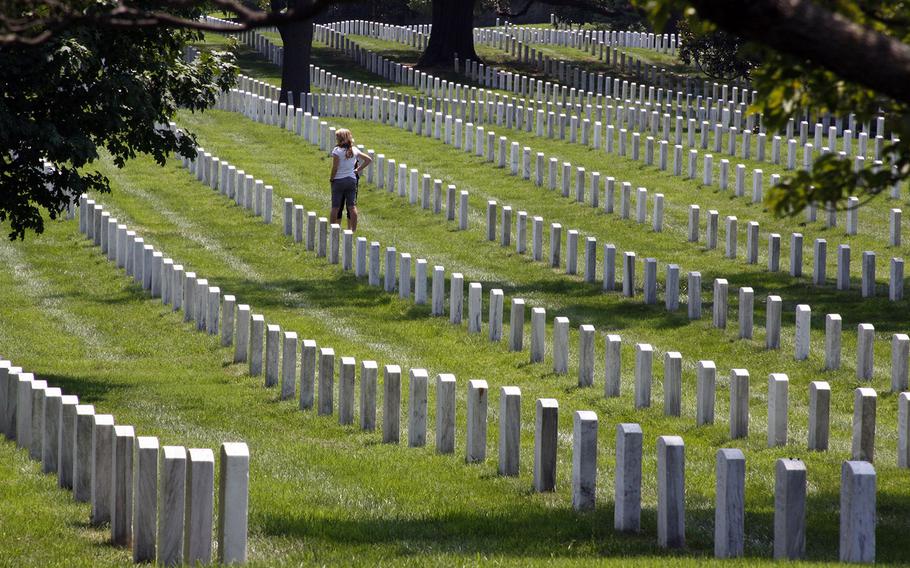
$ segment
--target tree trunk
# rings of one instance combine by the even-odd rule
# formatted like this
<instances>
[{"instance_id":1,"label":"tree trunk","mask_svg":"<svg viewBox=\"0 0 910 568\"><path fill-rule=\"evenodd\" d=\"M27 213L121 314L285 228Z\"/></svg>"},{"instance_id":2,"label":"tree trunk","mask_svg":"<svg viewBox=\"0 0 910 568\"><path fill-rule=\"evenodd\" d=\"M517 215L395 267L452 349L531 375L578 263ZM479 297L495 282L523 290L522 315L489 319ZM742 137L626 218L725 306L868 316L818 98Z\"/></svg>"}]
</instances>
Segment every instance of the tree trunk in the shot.
<instances>
[{"instance_id":1,"label":"tree trunk","mask_svg":"<svg viewBox=\"0 0 910 568\"><path fill-rule=\"evenodd\" d=\"M311 19L278 27L284 45L280 102L288 103L288 92L293 93L293 100L295 107L300 105L300 93L310 91L309 69L313 31Z\"/></svg>"},{"instance_id":2,"label":"tree trunk","mask_svg":"<svg viewBox=\"0 0 910 568\"><path fill-rule=\"evenodd\" d=\"M419 68L436 67L452 68L455 56L462 62L467 59L478 60L474 47L473 36L473 12L475 0L432 0L432 30L429 42L417 64Z\"/></svg>"},{"instance_id":3,"label":"tree trunk","mask_svg":"<svg viewBox=\"0 0 910 568\"><path fill-rule=\"evenodd\" d=\"M311 19L282 25L278 27L283 43L283 58L280 102L288 103L289 99L288 94L293 93L292 99L294 106L300 106L300 94L310 92L309 66L311 58L311 47L313 36L313 23ZM288 0L289 9L295 5L295 0Z\"/></svg>"}]
</instances>

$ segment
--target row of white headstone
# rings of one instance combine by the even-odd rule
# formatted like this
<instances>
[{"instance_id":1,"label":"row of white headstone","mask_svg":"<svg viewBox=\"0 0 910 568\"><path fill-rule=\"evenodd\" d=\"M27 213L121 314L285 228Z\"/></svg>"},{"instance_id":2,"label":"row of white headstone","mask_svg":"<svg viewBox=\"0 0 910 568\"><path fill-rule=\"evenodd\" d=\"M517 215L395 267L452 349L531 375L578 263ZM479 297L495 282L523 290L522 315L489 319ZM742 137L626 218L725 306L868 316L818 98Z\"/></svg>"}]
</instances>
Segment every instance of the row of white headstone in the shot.
<instances>
[{"instance_id":1,"label":"row of white headstone","mask_svg":"<svg viewBox=\"0 0 910 568\"><path fill-rule=\"evenodd\" d=\"M574 76L573 83L577 85L579 89L587 90L589 96L595 93L609 93L610 79L602 74L589 74L581 68L575 68L570 70ZM350 22L340 22L335 24L330 24L324 31L317 26L316 35L317 39L339 48L348 51L353 51L357 43L345 41L345 33L336 30L351 30ZM697 97L700 107L700 102L703 97L709 101L709 86L714 100L718 100L719 106L723 106L723 102L727 100L727 94L730 89L728 85L709 84L704 83L704 94ZM522 85L530 84L533 90L533 78L528 77L503 71L501 79L509 79L509 83L514 83L516 91L519 84L519 78ZM849 132L844 132L845 121L837 118L835 127L837 135L848 135L851 130L854 136L858 133L853 114L849 118ZM488 80L498 76L500 72L494 73L490 70L491 75L484 74L481 78L477 73L477 65L475 61L472 76L475 80L482 79L489 87L495 83ZM883 118L879 117L876 123L876 135L884 134ZM564 81L569 72L566 69L565 62L559 62L559 73ZM729 101L731 105L730 112L733 112L732 105L736 100L737 87L732 87L733 99ZM614 97L618 98L619 80L614 82ZM742 109L745 115L746 92L743 93ZM503 89L506 85L499 79L495 84ZM686 109L690 107L691 95L687 95ZM831 116L826 116L824 120L826 124L831 123ZM863 130L867 135L871 131L868 124ZM653 97L654 87L649 88L649 93ZM626 92L626 82L623 82L623 92ZM641 85L641 91L643 94L645 85ZM403 75L399 69L398 77ZM466 66L466 73L471 70ZM754 101L755 93L751 92ZM337 36L328 32L336 32ZM791 119L791 125L796 119ZM361 50L358 45L356 51ZM833 143L828 146L834 148ZM787 139L792 137L789 133ZM662 89L657 89L659 94ZM673 96L667 96L669 100ZM606 84L606 89L602 88Z\"/></svg>"},{"instance_id":2,"label":"row of white headstone","mask_svg":"<svg viewBox=\"0 0 910 568\"><path fill-rule=\"evenodd\" d=\"M72 478L60 475L61 486L72 487L76 500L92 502L92 525L111 522L113 543L125 546L133 545L134 562L156 561L163 565L209 563L212 559L214 488L214 456L212 450L167 446L159 447L157 437L134 437L132 426L115 426L112 415L96 415L91 405L75 406L70 411L64 405L59 422L60 456L68 455L74 466ZM183 272L182 267L175 265L107 212L101 205L84 195L79 199L79 229L113 262L155 296L172 295L175 284L170 275ZM221 450L218 515L218 561L225 564L245 562L247 557L249 450L244 442L223 443ZM205 280L194 281L186 301L198 298L199 312L212 313L211 305L220 299L220 289L208 287ZM72 448L64 449L64 439L72 434L75 441ZM66 469L60 457L60 471Z\"/></svg>"},{"instance_id":3,"label":"row of white headstone","mask_svg":"<svg viewBox=\"0 0 910 568\"><path fill-rule=\"evenodd\" d=\"M384 284L387 292L393 293L397 287L402 298L411 297L411 256L387 247ZM315 240L315 211L307 214L307 248L324 257L328 248L330 262L338 264L340 226L332 224L330 244L326 245L326 218L320 219L319 239ZM670 415L680 415L681 385L681 354L669 353L665 362L665 412ZM594 381L594 327L583 324L579 330L579 386L592 386ZM651 345L636 345L636 406L650 406L651 362ZM910 342L905 335L897 334L892 343L892 391L907 389L907 355ZM556 317L553 324L553 353L554 373L568 373L568 318ZM607 336L605 396L618 396L620 388L619 336ZM707 378L713 366L713 362L699 362L699 368L704 369L705 379L699 376L698 415L707 423L713 421L714 381ZM343 270L354 268L356 277L366 275L366 238L357 238L357 260L352 262L353 232L344 231L342 262ZM862 323L859 328L857 377L871 380L873 327ZM532 308L531 362L541 362L546 348L546 311L542 308ZM522 351L524 343L525 301L513 298L510 317L509 350ZM490 294L489 338L492 342L503 339L503 290L492 290ZM298 235L297 243L303 240L303 207L285 198L284 236ZM739 390L741 403L731 405L731 437L738 437L739 428L748 431L748 381ZM781 300L772 295L768 300L769 323L766 344L770 350L780 347ZM482 287L480 283L471 283L469 287L468 332L481 332ZM454 273L449 286L451 322L460 325L463 315L463 276ZM769 408L769 440L786 440L786 403ZM752 290L744 287L740 292L740 334L742 338L752 338ZM804 318L809 306L798 306L796 360L808 359L809 322ZM445 275L443 267L436 266L433 275L432 315L444 316ZM721 328L726 327L727 289L726 280L715 280L714 325ZM826 347L826 361L830 369L840 368L840 326L829 325ZM426 261L418 258L414 287L416 304L426 302L427 279ZM827 447L827 404L818 419L811 413L810 439L823 437L816 430L824 431L824 443L817 442L817 447ZM373 242L370 248L369 282L377 287L380 283L379 243ZM651 303L656 302L656 263L651 259L652 270L645 266L646 279L645 296L653 296ZM495 239L495 202L490 202L488 212L489 239ZM786 390L787 376L773 374L769 389ZM278 357L276 332L272 364L277 382ZM624 264L625 282L634 282L634 268ZM202 175L213 188L217 188L216 175ZM840 323L840 316L831 313L827 320ZM784 417L771 420L771 412ZM737 370L738 375L749 376L744 370ZM293 371L288 383L293 390ZM646 285L650 272L652 285ZM396 269L396 260L400 263L400 273ZM733 416L738 411L746 418ZM678 266L675 285L678 289Z\"/></svg>"},{"instance_id":4,"label":"row of white headstone","mask_svg":"<svg viewBox=\"0 0 910 568\"><path fill-rule=\"evenodd\" d=\"M752 338L753 296L751 288L742 288L739 293L740 337ZM862 331L870 324L860 324L859 329L860 343L857 370L857 377L871 380L872 356L865 356L868 350L871 354L872 335ZM772 295L769 299L768 335L765 341L769 349L780 348L780 298ZM727 313L727 289L726 280L718 278L715 282L714 325L720 328L726 327ZM657 280L656 260L645 259L644 299L646 303L657 303ZM635 295L634 278L635 253L625 253L623 263L623 287L625 294ZM692 318L701 318L701 294L692 295L691 290L700 288L700 273L690 273L689 314ZM604 285L612 290L615 277L615 246L605 245ZM593 283L596 272L596 239L587 238L585 250L586 257L585 278ZM417 274L414 284L418 304L426 299L426 262L418 259ZM559 265L561 225L555 224L551 228L550 264L555 267ZM567 246L568 253L567 272L574 274L577 270L572 260L577 258L578 231L569 231ZM492 201L487 204L487 239L496 241L496 203ZM534 258L540 260L542 254L542 235L543 219L534 217ZM517 250L521 253L525 252L527 213L518 212L518 237ZM511 236L511 208L507 207L503 209L502 244L508 247ZM840 359L839 327L836 343L827 342L826 362L837 361L838 365L829 368L838 368ZM365 274L366 254L366 240L361 238L357 240L359 259L354 273ZM679 267L671 264L667 272L667 290L679 290ZM373 243L371 254L377 262L371 264L371 282L379 283L379 243ZM808 353L808 326L803 325L805 337L801 342L799 333L796 349L798 360L806 358ZM402 254L402 283L407 273L407 287L398 287L410 294L410 255ZM308 214L307 245L313 247L315 229L316 213ZM289 235L293 224L290 212L299 208L285 201L285 233ZM344 261L346 270L350 268L352 234L345 233L345 247L348 260ZM667 310L675 310L679 304L678 293L667 293ZM477 319L476 331L480 331L480 295L478 290L475 315L469 315L469 323ZM502 337L500 314L498 325L495 318L491 317L491 337ZM303 238L303 206L294 214L298 218L296 234ZM389 292L394 291L395 271L386 270L386 286ZM325 254L326 220L322 218L319 249ZM412 171L410 193L416 201L417 189L417 178ZM333 225L332 233L337 263L338 232L341 228ZM898 371L901 367L898 357L892 367L892 381L902 374ZM387 250L387 262L394 266L395 252L391 248ZM459 307L457 322L461 322L461 287L460 285L457 303ZM400 192L404 196L405 178L399 174ZM394 191L395 175L390 175L389 189ZM554 361L567 360L567 354L563 357L554 357ZM491 309L491 314L501 313L501 306L499 311ZM381 169L384 156L380 155L379 160ZM896 384L904 384L906 380L898 380ZM380 173L379 179L384 180L386 176ZM562 368L556 363L557 372ZM394 168L390 168L390 174L394 174ZM899 391L905 387L893 387ZM752 240L757 244L757 235ZM443 301L441 297L438 301L442 306ZM424 205L428 205L425 194ZM894 353L902 352L896 348ZM863 336L869 341L862 341ZM555 349L556 354L562 350Z\"/></svg>"},{"instance_id":5,"label":"row of white headstone","mask_svg":"<svg viewBox=\"0 0 910 568\"><path fill-rule=\"evenodd\" d=\"M483 127L477 127L475 136L473 124L469 123L462 129L461 120L447 115L442 128L442 114L409 105L405 111L404 102L398 102L397 124L391 111L386 121L417 134L434 134L440 140L493 161L498 157L497 167L506 167L507 137L498 136L498 152L494 150L497 139L494 132L484 132ZM347 95L328 95L315 98L316 106L328 116L376 117L376 112L369 113L369 107L392 110L387 101ZM562 194L584 204L586 200L587 181L585 168L577 167L573 173L570 162L562 163ZM525 147L519 160L519 144L511 142L509 163L511 174L531 178L531 148ZM875 296L875 252L866 250L863 255L863 297ZM903 260L895 257L891 263L889 297L893 302L903 298ZM750 221L747 226L745 263L756 264L759 258L759 224ZM849 290L849 245L840 245L838 249L838 290ZM725 220L726 234L726 257L737 258L737 218L729 215ZM778 272L780 261L780 235L771 234L768 241L768 265L770 271ZM630 218L632 183L623 181L620 194L620 217ZM658 193L654 197L652 228L659 233L663 226L664 196ZM706 225L706 242L709 250L717 246L717 212L711 210ZM790 271L796 275L802 274L802 236L795 233L791 238L791 262L799 262L799 269ZM603 184L604 211L611 213L614 207L615 179L607 176ZM699 206L689 205L688 233L690 242L698 242ZM647 188L637 188L636 218L640 224L647 220ZM896 247L900 242L900 209L891 211L891 233L889 244ZM599 171L591 173L590 202L593 207L599 207L601 188ZM550 158L547 169L550 190L556 189L558 166L557 158ZM545 156L539 151L536 156L535 183L542 186L544 178L543 167ZM816 272L823 271L827 241L815 245L817 263ZM847 212L848 225L856 230L858 212L854 203ZM761 170L756 170L753 194L761 195ZM503 238L506 243L511 232L511 215L503 226ZM519 248L524 250L521 230L522 216L519 212ZM380 178L384 179L384 155L379 155ZM574 256L570 250L568 254L570 273L574 273ZM742 192L741 166L737 175L737 193ZM488 223L488 239L495 240L495 228ZM279 104L279 124L289 119L289 114L282 115ZM416 177L412 181L411 196L416 199ZM405 180L406 168L400 167L399 180ZM571 193L569 187L574 176L575 191ZM496 216L488 211L487 218L495 222ZM819 273L818 285L824 282L824 275ZM405 195L405 187L401 184L400 193ZM424 124L433 116L432 124ZM389 189L395 188L393 178ZM425 175L425 186L430 177ZM411 170L412 179L417 170Z\"/></svg>"}]
</instances>

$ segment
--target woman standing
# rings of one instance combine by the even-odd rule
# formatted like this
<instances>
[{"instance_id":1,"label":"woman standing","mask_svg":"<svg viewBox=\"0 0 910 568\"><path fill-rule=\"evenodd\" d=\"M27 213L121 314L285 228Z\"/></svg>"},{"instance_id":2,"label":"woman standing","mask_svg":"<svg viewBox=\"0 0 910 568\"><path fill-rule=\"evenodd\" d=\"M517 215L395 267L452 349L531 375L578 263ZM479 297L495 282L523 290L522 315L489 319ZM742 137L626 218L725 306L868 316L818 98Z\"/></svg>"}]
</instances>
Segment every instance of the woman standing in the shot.
<instances>
[{"instance_id":1,"label":"woman standing","mask_svg":"<svg viewBox=\"0 0 910 568\"><path fill-rule=\"evenodd\" d=\"M370 165L373 160L367 155L362 153L354 146L351 132L347 129L338 129L336 133L336 146L332 151L333 164L330 180L332 193L331 200L331 224L338 223L342 209L346 207L348 219L348 229L356 231L358 215L357 208L357 188L360 173Z\"/></svg>"}]
</instances>

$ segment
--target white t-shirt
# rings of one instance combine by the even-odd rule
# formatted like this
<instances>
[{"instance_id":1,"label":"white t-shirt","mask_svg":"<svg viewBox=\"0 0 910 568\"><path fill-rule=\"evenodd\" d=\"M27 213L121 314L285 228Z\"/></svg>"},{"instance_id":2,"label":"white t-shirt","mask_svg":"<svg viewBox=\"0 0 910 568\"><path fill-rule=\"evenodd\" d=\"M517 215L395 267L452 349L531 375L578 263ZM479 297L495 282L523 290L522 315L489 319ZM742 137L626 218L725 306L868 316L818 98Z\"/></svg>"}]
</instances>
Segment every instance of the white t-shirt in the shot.
<instances>
[{"instance_id":1,"label":"white t-shirt","mask_svg":"<svg viewBox=\"0 0 910 568\"><path fill-rule=\"evenodd\" d=\"M356 177L354 171L356 167L358 156L361 154L357 148L352 146L353 155L350 159L346 157L346 149L336 146L332 151L332 155L338 157L339 162L335 177L332 179L354 178Z\"/></svg>"}]
</instances>

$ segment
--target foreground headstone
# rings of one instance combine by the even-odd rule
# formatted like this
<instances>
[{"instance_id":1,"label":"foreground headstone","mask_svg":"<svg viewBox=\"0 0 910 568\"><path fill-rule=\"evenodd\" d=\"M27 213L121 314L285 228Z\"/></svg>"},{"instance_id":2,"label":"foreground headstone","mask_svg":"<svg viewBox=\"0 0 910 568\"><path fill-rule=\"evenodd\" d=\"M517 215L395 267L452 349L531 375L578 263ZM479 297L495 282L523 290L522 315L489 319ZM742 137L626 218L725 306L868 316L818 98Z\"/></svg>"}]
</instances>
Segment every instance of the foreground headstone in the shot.
<instances>
[{"instance_id":1,"label":"foreground headstone","mask_svg":"<svg viewBox=\"0 0 910 568\"><path fill-rule=\"evenodd\" d=\"M383 434L383 443L392 443L397 444L400 440L400 419L401 397L401 370L399 366L395 365L385 365L384 370L383 418L382 428Z\"/></svg>"},{"instance_id":2,"label":"foreground headstone","mask_svg":"<svg viewBox=\"0 0 910 568\"><path fill-rule=\"evenodd\" d=\"M809 386L809 417L808 424L809 428L808 449L819 451L827 450L829 433L831 388L827 382L819 381L812 381Z\"/></svg>"},{"instance_id":3,"label":"foreground headstone","mask_svg":"<svg viewBox=\"0 0 910 568\"><path fill-rule=\"evenodd\" d=\"M130 546L133 536L133 507L134 453L135 433L132 426L116 425L113 432L112 473L110 490L111 496L111 540L114 545L121 546Z\"/></svg>"},{"instance_id":4,"label":"foreground headstone","mask_svg":"<svg viewBox=\"0 0 910 568\"><path fill-rule=\"evenodd\" d=\"M734 558L743 556L744 546L745 481L745 457L740 449L719 449L716 456L716 484L714 552L716 558Z\"/></svg>"},{"instance_id":5,"label":"foreground headstone","mask_svg":"<svg viewBox=\"0 0 910 568\"><path fill-rule=\"evenodd\" d=\"M715 405L716 379L716 367L713 361L698 361L696 368L696 424L700 426L714 423Z\"/></svg>"},{"instance_id":6,"label":"foreground headstone","mask_svg":"<svg viewBox=\"0 0 910 568\"><path fill-rule=\"evenodd\" d=\"M156 533L158 513L158 485L159 443L156 437L139 436L136 440L137 447L135 468L136 472L135 485L135 492L133 498L133 563L148 562L154 562L156 555Z\"/></svg>"},{"instance_id":7,"label":"foreground headstone","mask_svg":"<svg viewBox=\"0 0 910 568\"><path fill-rule=\"evenodd\" d=\"M57 465L58 487L72 490L74 465L76 420L76 410L79 404L78 397L71 395L65 395L61 398L60 425L56 442L58 449L58 458ZM2 382L0 380L0 393L5 392L9 394L9 389L4 390ZM0 375L4 370L0 368Z\"/></svg>"},{"instance_id":8,"label":"foreground headstone","mask_svg":"<svg viewBox=\"0 0 910 568\"><path fill-rule=\"evenodd\" d=\"M483 380L469 380L468 385L467 401L466 436L466 454L465 458L467 463L479 463L485 461L486 455L488 398L488 383Z\"/></svg>"},{"instance_id":9,"label":"foreground headstone","mask_svg":"<svg viewBox=\"0 0 910 568\"><path fill-rule=\"evenodd\" d=\"M664 548L681 548L685 546L685 476L684 443L682 438L678 436L659 436L657 443L657 499L658 503L657 518L658 545Z\"/></svg>"},{"instance_id":10,"label":"foreground headstone","mask_svg":"<svg viewBox=\"0 0 910 568\"><path fill-rule=\"evenodd\" d=\"M840 502L839 558L841 562L860 563L875 563L876 534L876 473L871 463L864 461L847 461L842 464Z\"/></svg>"},{"instance_id":11,"label":"foreground headstone","mask_svg":"<svg viewBox=\"0 0 910 568\"><path fill-rule=\"evenodd\" d=\"M92 429L91 476L91 525L98 526L111 521L111 486L113 458L114 419L112 415L104 414L95 416Z\"/></svg>"},{"instance_id":12,"label":"foreground headstone","mask_svg":"<svg viewBox=\"0 0 910 568\"><path fill-rule=\"evenodd\" d=\"M305 410L313 407L315 398L315 380L317 365L317 346L314 340L307 339L302 342L301 353L299 406L300 410Z\"/></svg>"},{"instance_id":13,"label":"foreground headstone","mask_svg":"<svg viewBox=\"0 0 910 568\"><path fill-rule=\"evenodd\" d=\"M318 415L332 415L334 406L333 402L334 390L334 364L335 354L333 349L329 348L322 348L319 350L318 393Z\"/></svg>"},{"instance_id":14,"label":"foreground headstone","mask_svg":"<svg viewBox=\"0 0 910 568\"><path fill-rule=\"evenodd\" d=\"M454 453L455 441L456 409L456 377L451 374L438 374L436 382L436 452L442 454Z\"/></svg>"},{"instance_id":15,"label":"foreground headstone","mask_svg":"<svg viewBox=\"0 0 910 568\"><path fill-rule=\"evenodd\" d=\"M569 322L568 318L564 317L555 317L553 324L553 372L559 374L566 374L568 371L568 344Z\"/></svg>"},{"instance_id":16,"label":"foreground headstone","mask_svg":"<svg viewBox=\"0 0 910 568\"><path fill-rule=\"evenodd\" d=\"M910 393L905 392L898 395L898 456L897 460L899 468L906 468L910 467Z\"/></svg>"},{"instance_id":17,"label":"foreground headstone","mask_svg":"<svg viewBox=\"0 0 910 568\"><path fill-rule=\"evenodd\" d=\"M780 296L769 295L766 300L766 349L780 349L781 324L782 312L782 300Z\"/></svg>"},{"instance_id":18,"label":"foreground headstone","mask_svg":"<svg viewBox=\"0 0 910 568\"><path fill-rule=\"evenodd\" d=\"M777 459L775 470L774 548L774 560L793 560L802 558L805 554L807 477L805 464L798 459Z\"/></svg>"},{"instance_id":19,"label":"foreground headstone","mask_svg":"<svg viewBox=\"0 0 910 568\"><path fill-rule=\"evenodd\" d=\"M175 566L183 563L184 545L186 482L187 460L185 447L179 446L164 446L162 450L163 456L161 465L158 513L158 563L167 566Z\"/></svg>"},{"instance_id":20,"label":"foreground headstone","mask_svg":"<svg viewBox=\"0 0 910 568\"><path fill-rule=\"evenodd\" d=\"M224 443L221 448L218 511L218 562L225 565L246 563L247 557L249 470L250 453L247 445L242 443Z\"/></svg>"},{"instance_id":21,"label":"foreground headstone","mask_svg":"<svg viewBox=\"0 0 910 568\"><path fill-rule=\"evenodd\" d=\"M410 369L409 374L409 391L408 396L409 408L408 437L409 447L423 447L426 443L426 427L428 395L427 391L428 377L426 369Z\"/></svg>"},{"instance_id":22,"label":"foreground headstone","mask_svg":"<svg viewBox=\"0 0 910 568\"><path fill-rule=\"evenodd\" d=\"M768 380L768 404L767 415L768 419L767 442L768 447L783 446L787 444L788 406L788 394L789 380L787 374L777 373L771 373Z\"/></svg>"},{"instance_id":23,"label":"foreground headstone","mask_svg":"<svg viewBox=\"0 0 910 568\"><path fill-rule=\"evenodd\" d=\"M281 388L280 397L283 401L294 397L296 393L297 367L297 348L298 338L296 333L292 332L284 332L283 337L281 368Z\"/></svg>"},{"instance_id":24,"label":"foreground headstone","mask_svg":"<svg viewBox=\"0 0 910 568\"><path fill-rule=\"evenodd\" d=\"M852 446L851 454L852 460L874 462L874 447L876 423L877 394L873 388L861 388L854 389L854 404Z\"/></svg>"},{"instance_id":25,"label":"foreground headstone","mask_svg":"<svg viewBox=\"0 0 910 568\"><path fill-rule=\"evenodd\" d=\"M572 500L573 508L577 511L592 510L595 506L597 467L597 448L598 418L596 413L592 411L575 411L573 419L573 455L572 478Z\"/></svg>"},{"instance_id":26,"label":"foreground headstone","mask_svg":"<svg viewBox=\"0 0 910 568\"><path fill-rule=\"evenodd\" d=\"M339 384L338 388L339 402L339 424L344 425L354 424L355 373L356 361L353 357L342 357L339 372Z\"/></svg>"},{"instance_id":27,"label":"foreground headstone","mask_svg":"<svg viewBox=\"0 0 910 568\"><path fill-rule=\"evenodd\" d=\"M605 342L605 397L619 397L621 388L621 336L613 334L607 334Z\"/></svg>"},{"instance_id":28,"label":"foreground headstone","mask_svg":"<svg viewBox=\"0 0 910 568\"><path fill-rule=\"evenodd\" d=\"M663 384L664 392L664 414L668 416L680 416L681 412L682 382L682 355L678 352L666 352L664 359L664 380Z\"/></svg>"},{"instance_id":29,"label":"foreground headstone","mask_svg":"<svg viewBox=\"0 0 910 568\"><path fill-rule=\"evenodd\" d=\"M732 369L730 376L730 435L731 439L744 438L748 436L749 422L749 374L747 370L743 369Z\"/></svg>"},{"instance_id":30,"label":"foreground headstone","mask_svg":"<svg viewBox=\"0 0 910 568\"><path fill-rule=\"evenodd\" d=\"M44 413L40 417L42 425L39 434L42 438L42 448L41 457L43 473L56 473L58 469L59 453L59 440L61 425L62 402L63 396L60 388L49 388L45 390ZM0 392L0 398L6 393Z\"/></svg>"},{"instance_id":31,"label":"foreground headstone","mask_svg":"<svg viewBox=\"0 0 910 568\"><path fill-rule=\"evenodd\" d=\"M592 386L594 381L594 365L595 339L596 339L594 326L590 325L583 325L579 327L579 357L578 380L578 386L583 387Z\"/></svg>"},{"instance_id":32,"label":"foreground headstone","mask_svg":"<svg viewBox=\"0 0 910 568\"><path fill-rule=\"evenodd\" d=\"M500 424L499 433L499 455L498 474L505 476L515 476L519 475L520 451L521 416L521 391L519 387L507 386L501 387L500 394L499 417Z\"/></svg>"},{"instance_id":33,"label":"foreground headstone","mask_svg":"<svg viewBox=\"0 0 910 568\"><path fill-rule=\"evenodd\" d=\"M555 491L556 486L556 475L558 428L558 401L554 399L537 399L536 404L534 451L533 486L534 491L539 492Z\"/></svg>"},{"instance_id":34,"label":"foreground headstone","mask_svg":"<svg viewBox=\"0 0 910 568\"><path fill-rule=\"evenodd\" d=\"M277 325L267 325L266 330L266 346L265 369L265 386L268 388L279 384L279 377L280 369L279 364L281 328Z\"/></svg>"},{"instance_id":35,"label":"foreground headstone","mask_svg":"<svg viewBox=\"0 0 910 568\"><path fill-rule=\"evenodd\" d=\"M73 497L78 502L89 502L91 498L91 488L92 432L94 424L94 405L77 405L76 414L73 465Z\"/></svg>"},{"instance_id":36,"label":"foreground headstone","mask_svg":"<svg viewBox=\"0 0 910 568\"><path fill-rule=\"evenodd\" d=\"M857 335L857 351L856 378L860 380L870 380L873 378L874 364L874 353L873 346L875 329L872 324L864 324L858 324Z\"/></svg>"},{"instance_id":37,"label":"foreground headstone","mask_svg":"<svg viewBox=\"0 0 910 568\"><path fill-rule=\"evenodd\" d=\"M825 370L836 370L840 368L841 352L841 344L842 320L840 314L826 314L826 321L825 350Z\"/></svg>"},{"instance_id":38,"label":"foreground headstone","mask_svg":"<svg viewBox=\"0 0 910 568\"><path fill-rule=\"evenodd\" d=\"M638 532L640 528L641 496L642 441L642 431L639 424L621 423L617 425L616 446L616 457L614 527L617 531L628 532Z\"/></svg>"},{"instance_id":39,"label":"foreground headstone","mask_svg":"<svg viewBox=\"0 0 910 568\"><path fill-rule=\"evenodd\" d=\"M635 375L635 408L638 409L650 407L653 356L653 347L649 344L636 344Z\"/></svg>"},{"instance_id":40,"label":"foreground headstone","mask_svg":"<svg viewBox=\"0 0 910 568\"><path fill-rule=\"evenodd\" d=\"M205 448L190 448L188 452L186 487L186 504L184 550L184 562L190 565L205 564L211 563L212 549L214 493L214 456L212 450Z\"/></svg>"},{"instance_id":41,"label":"foreground headstone","mask_svg":"<svg viewBox=\"0 0 910 568\"><path fill-rule=\"evenodd\" d=\"M375 430L376 424L376 400L378 377L378 366L376 361L361 361L361 368L360 391L360 427L362 430L371 431Z\"/></svg>"}]
</instances>

